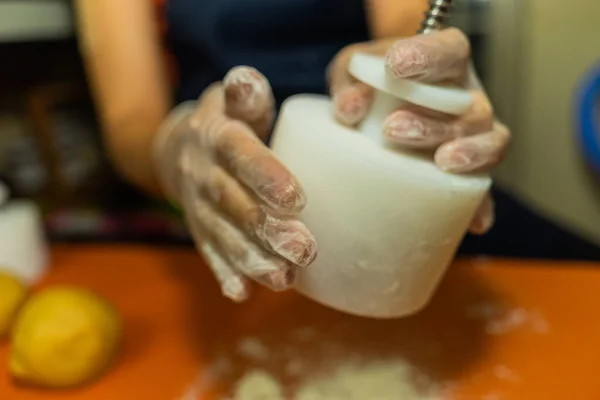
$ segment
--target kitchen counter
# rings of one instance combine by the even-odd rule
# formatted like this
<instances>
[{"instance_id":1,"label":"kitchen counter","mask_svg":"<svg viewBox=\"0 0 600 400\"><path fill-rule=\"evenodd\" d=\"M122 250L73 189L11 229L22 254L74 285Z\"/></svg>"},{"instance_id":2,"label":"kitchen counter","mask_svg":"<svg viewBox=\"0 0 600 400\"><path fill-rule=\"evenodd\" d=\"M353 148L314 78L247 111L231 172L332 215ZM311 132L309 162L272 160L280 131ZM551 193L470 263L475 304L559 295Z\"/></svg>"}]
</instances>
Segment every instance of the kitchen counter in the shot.
<instances>
[{"instance_id":1,"label":"kitchen counter","mask_svg":"<svg viewBox=\"0 0 600 400\"><path fill-rule=\"evenodd\" d=\"M300 333L317 332L323 340L337 341L354 354L380 354L403 357L437 381L447 383L455 399L548 400L557 399L600 400L600 382L597 377L597 365L600 358L600 265L586 264L476 259L458 261L451 269L430 306L417 316L395 321L375 321L346 316L313 303L292 292L278 294L259 289L245 305L234 305L222 298L206 267L191 249L163 249L155 247L103 246L58 246L53 249L53 267L43 285L62 283L81 285L95 290L115 304L124 318L125 336L123 351L116 364L105 376L88 386L70 391L49 391L17 386L7 377L5 360L0 365L0 398L14 400L175 400L181 398L192 382L204 377L206 390L198 399L217 399L216 391L231 384L228 378L216 378L216 384L208 384L206 371L216 372L217 357L230 355L238 372L263 361L275 368L273 356L259 361L261 354L238 355L240 340L255 344L259 340L274 352ZM309 357L317 342L305 340L292 347ZM0 359L7 360L8 345L1 344Z\"/></svg>"}]
</instances>

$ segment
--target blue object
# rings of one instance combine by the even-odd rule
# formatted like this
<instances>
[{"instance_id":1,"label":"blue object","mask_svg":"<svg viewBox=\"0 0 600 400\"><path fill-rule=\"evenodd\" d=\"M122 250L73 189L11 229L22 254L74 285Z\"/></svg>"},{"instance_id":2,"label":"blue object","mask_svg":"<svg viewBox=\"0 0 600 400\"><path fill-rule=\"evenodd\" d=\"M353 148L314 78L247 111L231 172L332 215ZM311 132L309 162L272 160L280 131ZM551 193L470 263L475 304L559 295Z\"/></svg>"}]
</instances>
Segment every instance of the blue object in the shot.
<instances>
[{"instance_id":1,"label":"blue object","mask_svg":"<svg viewBox=\"0 0 600 400\"><path fill-rule=\"evenodd\" d=\"M576 98L575 111L577 128L577 132L585 157L588 162L597 173L600 173L600 130L598 126L600 119L600 62L586 75L579 88Z\"/></svg>"}]
</instances>

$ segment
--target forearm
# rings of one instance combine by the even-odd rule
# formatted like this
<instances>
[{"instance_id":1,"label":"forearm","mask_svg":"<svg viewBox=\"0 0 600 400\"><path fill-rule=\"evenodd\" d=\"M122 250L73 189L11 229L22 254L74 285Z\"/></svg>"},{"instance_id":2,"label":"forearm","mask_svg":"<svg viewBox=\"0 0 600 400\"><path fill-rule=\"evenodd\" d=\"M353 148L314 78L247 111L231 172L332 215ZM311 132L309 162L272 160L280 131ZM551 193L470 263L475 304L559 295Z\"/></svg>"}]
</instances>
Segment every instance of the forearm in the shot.
<instances>
[{"instance_id":1,"label":"forearm","mask_svg":"<svg viewBox=\"0 0 600 400\"><path fill-rule=\"evenodd\" d=\"M101 124L105 143L111 159L117 169L123 176L142 188L155 193L159 192L152 160L152 142L160 125L169 112L170 104L170 92L157 28L149 0L102 0L76 0L76 7L80 46Z\"/></svg>"},{"instance_id":2,"label":"forearm","mask_svg":"<svg viewBox=\"0 0 600 400\"><path fill-rule=\"evenodd\" d=\"M133 112L118 119L104 119L103 124L104 140L110 160L119 174L132 183L153 195L163 195L156 173L152 157L153 143L161 122L157 120L155 113Z\"/></svg>"}]
</instances>

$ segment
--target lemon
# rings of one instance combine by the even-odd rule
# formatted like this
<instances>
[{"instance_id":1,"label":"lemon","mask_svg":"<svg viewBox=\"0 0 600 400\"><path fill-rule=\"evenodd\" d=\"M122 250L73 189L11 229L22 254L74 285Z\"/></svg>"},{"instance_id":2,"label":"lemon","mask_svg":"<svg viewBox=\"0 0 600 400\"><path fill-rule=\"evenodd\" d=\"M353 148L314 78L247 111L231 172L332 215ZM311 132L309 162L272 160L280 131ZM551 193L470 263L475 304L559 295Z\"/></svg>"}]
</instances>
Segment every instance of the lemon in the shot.
<instances>
[{"instance_id":1,"label":"lemon","mask_svg":"<svg viewBox=\"0 0 600 400\"><path fill-rule=\"evenodd\" d=\"M25 300L27 295L27 289L24 284L14 277L6 273L0 272L0 338L9 332L12 322L19 308Z\"/></svg>"},{"instance_id":2,"label":"lemon","mask_svg":"<svg viewBox=\"0 0 600 400\"><path fill-rule=\"evenodd\" d=\"M113 358L120 342L122 329L119 316L109 303L90 291L72 287L61 286L46 289L32 296L24 305L16 319L13 331L13 340L9 364L9 370L14 377L23 382L50 387L67 387L82 384L100 375L109 365Z\"/></svg>"}]
</instances>

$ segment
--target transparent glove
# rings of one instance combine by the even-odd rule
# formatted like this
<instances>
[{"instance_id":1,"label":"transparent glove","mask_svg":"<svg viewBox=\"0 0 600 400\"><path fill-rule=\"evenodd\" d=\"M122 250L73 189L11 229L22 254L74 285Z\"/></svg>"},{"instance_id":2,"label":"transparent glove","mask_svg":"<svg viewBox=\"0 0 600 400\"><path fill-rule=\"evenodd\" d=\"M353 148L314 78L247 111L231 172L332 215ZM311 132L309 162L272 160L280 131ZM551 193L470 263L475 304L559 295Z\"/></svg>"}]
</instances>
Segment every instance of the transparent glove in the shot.
<instances>
[{"instance_id":1,"label":"transparent glove","mask_svg":"<svg viewBox=\"0 0 600 400\"><path fill-rule=\"evenodd\" d=\"M384 135L389 142L409 148L435 150L434 162L444 170L455 173L465 173L490 169L502 160L509 144L511 135L506 127L494 119L492 106L471 65L469 40L462 32L454 27L440 31L399 40L382 40L352 45L342 50L331 63L328 73L330 88L333 97L335 117L343 124L353 126L359 124L368 112L373 98L372 89L351 77L347 71L348 62L355 51L385 56L387 70L397 77L435 84L457 84L471 91L474 99L473 105L467 113L458 117L447 115L413 105L407 105L389 115L382 125ZM483 234L491 228L494 221L493 202L488 194L469 227L472 234Z\"/></svg>"},{"instance_id":2,"label":"transparent glove","mask_svg":"<svg viewBox=\"0 0 600 400\"><path fill-rule=\"evenodd\" d=\"M164 123L155 140L155 159L158 176L168 196L182 206L188 228L199 250L219 281L224 295L236 301L243 301L250 294L248 277L278 291L290 288L295 282L298 267L307 267L316 256L317 246L314 238L305 225L295 218L306 203L304 192L297 181L260 140L269 131L274 116L272 92L266 78L256 70L246 67L237 67L230 71L222 83L215 83L205 91L197 102L185 103L176 108Z\"/></svg>"}]
</instances>

